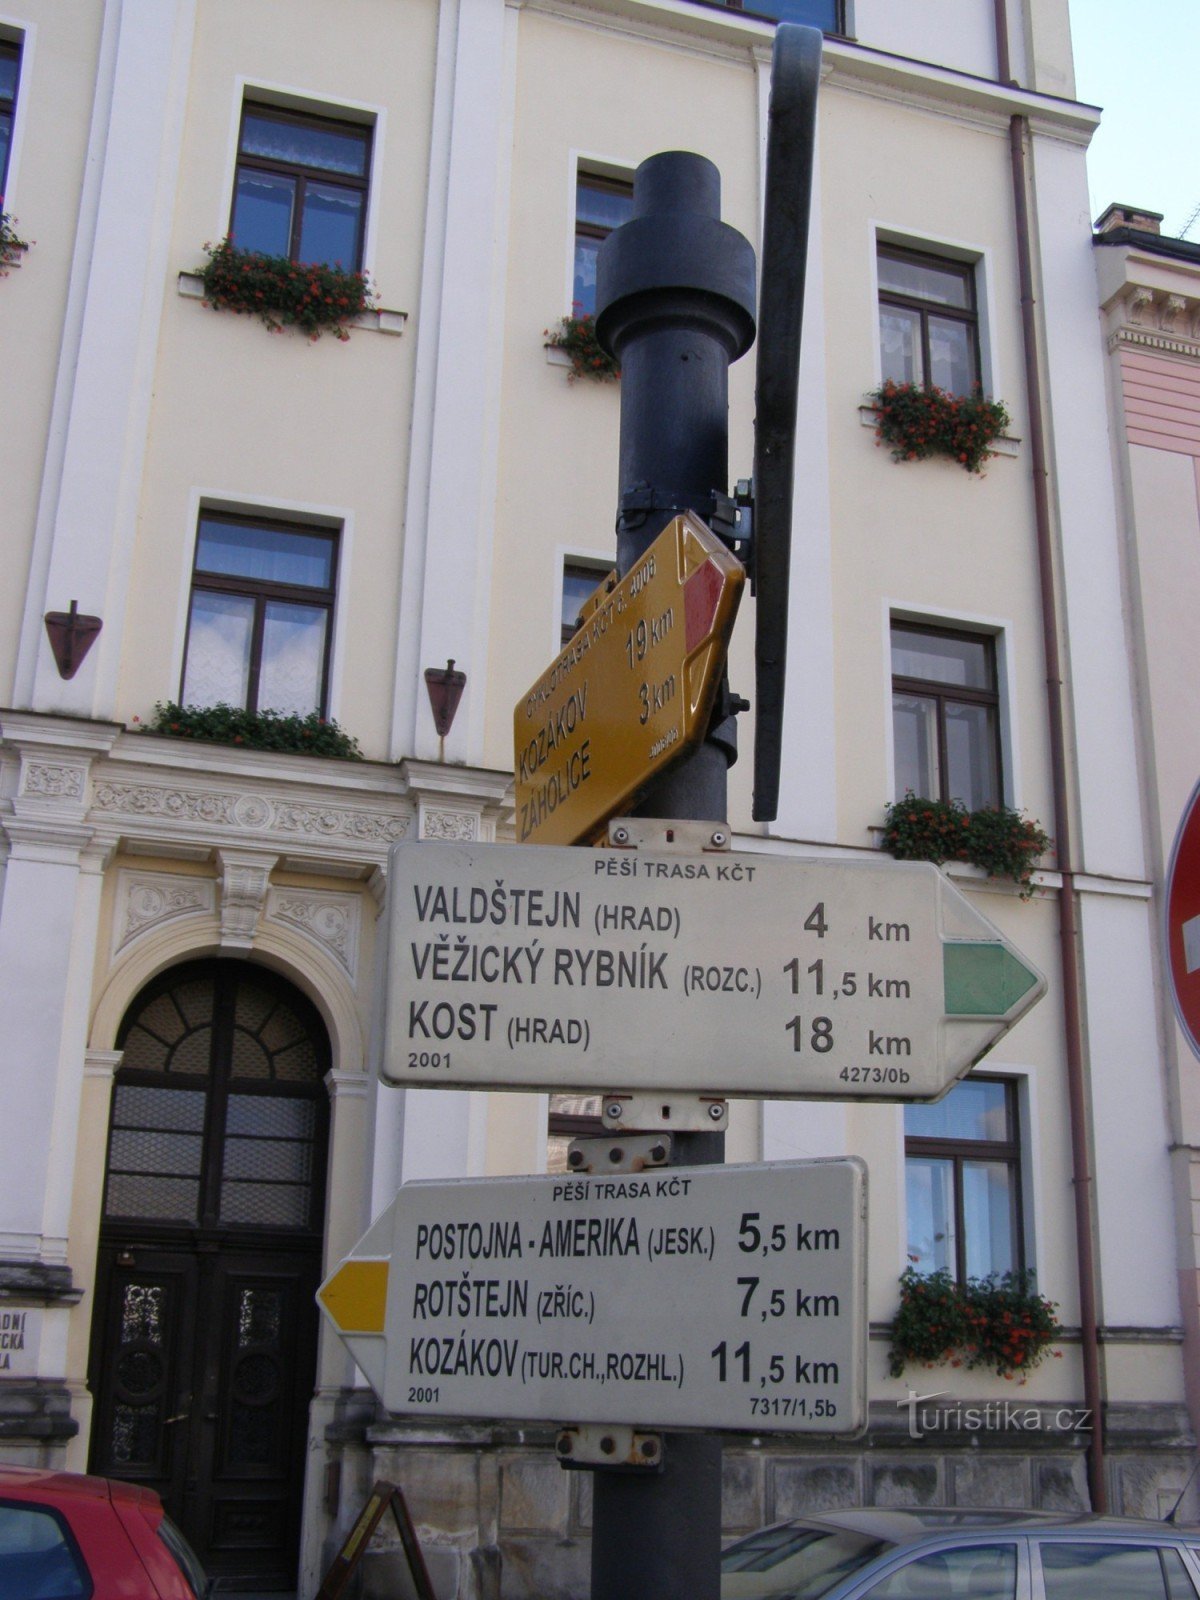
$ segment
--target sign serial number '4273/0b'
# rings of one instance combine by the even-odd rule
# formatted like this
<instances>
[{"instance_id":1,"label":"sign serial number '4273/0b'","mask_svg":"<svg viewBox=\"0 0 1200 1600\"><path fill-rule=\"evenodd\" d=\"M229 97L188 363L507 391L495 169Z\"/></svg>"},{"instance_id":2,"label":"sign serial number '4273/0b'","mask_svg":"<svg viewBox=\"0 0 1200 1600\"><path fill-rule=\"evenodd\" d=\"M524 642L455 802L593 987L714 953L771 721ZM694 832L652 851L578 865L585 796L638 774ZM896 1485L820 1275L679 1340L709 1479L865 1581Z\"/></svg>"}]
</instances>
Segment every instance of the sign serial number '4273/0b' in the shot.
<instances>
[{"instance_id":1,"label":"sign serial number '4273/0b'","mask_svg":"<svg viewBox=\"0 0 1200 1600\"><path fill-rule=\"evenodd\" d=\"M396 1084L608 1091L620 1089L774 1097L934 1099L951 1086L1044 993L1044 979L935 867L924 863L814 860L716 852L705 856L652 851L423 843L393 846L389 872L389 968L384 1077Z\"/></svg>"}]
</instances>

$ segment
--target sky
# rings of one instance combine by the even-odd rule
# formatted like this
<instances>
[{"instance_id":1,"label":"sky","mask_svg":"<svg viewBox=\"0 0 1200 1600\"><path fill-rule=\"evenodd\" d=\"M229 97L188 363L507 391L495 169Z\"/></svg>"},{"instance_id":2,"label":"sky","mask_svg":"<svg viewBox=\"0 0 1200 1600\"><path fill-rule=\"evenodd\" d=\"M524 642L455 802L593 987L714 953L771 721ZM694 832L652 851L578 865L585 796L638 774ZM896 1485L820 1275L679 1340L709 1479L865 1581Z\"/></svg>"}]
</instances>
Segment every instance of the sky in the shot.
<instances>
[{"instance_id":1,"label":"sky","mask_svg":"<svg viewBox=\"0 0 1200 1600\"><path fill-rule=\"evenodd\" d=\"M1069 0L1078 99L1103 107L1103 121L1090 146L1087 159L1093 221L1110 203L1120 202L1163 213L1162 232L1200 242L1200 126L1200 0Z\"/></svg>"}]
</instances>

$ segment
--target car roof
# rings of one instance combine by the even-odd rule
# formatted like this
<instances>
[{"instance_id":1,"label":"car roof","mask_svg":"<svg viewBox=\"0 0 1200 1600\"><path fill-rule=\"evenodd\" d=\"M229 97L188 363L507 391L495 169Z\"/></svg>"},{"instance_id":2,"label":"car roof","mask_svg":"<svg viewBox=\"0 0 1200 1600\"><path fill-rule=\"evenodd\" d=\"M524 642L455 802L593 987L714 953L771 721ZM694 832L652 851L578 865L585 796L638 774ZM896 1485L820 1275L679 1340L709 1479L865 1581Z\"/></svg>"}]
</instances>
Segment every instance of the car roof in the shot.
<instances>
[{"instance_id":1,"label":"car roof","mask_svg":"<svg viewBox=\"0 0 1200 1600\"><path fill-rule=\"evenodd\" d=\"M74 1499L119 1501L140 1506L149 1512L158 1502L158 1497L151 1491L141 1486L111 1479L47 1468L0 1464L0 1495L12 1498L47 1498L59 1501Z\"/></svg>"},{"instance_id":2,"label":"car roof","mask_svg":"<svg viewBox=\"0 0 1200 1600\"><path fill-rule=\"evenodd\" d=\"M779 1527L815 1527L850 1531L902 1546L918 1541L935 1539L949 1533L985 1533L1002 1527L1011 1531L1035 1532L1039 1535L1142 1536L1152 1535L1157 1538L1200 1539L1200 1527L1153 1520L1087 1513L1058 1512L997 1508L933 1507L905 1508L866 1508L840 1511L825 1511L775 1524Z\"/></svg>"}]
</instances>

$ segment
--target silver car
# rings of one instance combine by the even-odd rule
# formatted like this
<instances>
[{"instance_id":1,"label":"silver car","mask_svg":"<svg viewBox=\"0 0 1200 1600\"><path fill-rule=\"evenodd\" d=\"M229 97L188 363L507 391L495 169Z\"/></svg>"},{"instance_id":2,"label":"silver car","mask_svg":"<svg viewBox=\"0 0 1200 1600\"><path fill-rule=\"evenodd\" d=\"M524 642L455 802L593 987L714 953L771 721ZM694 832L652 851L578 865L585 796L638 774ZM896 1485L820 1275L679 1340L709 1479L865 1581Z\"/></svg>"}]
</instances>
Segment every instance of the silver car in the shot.
<instances>
[{"instance_id":1,"label":"silver car","mask_svg":"<svg viewBox=\"0 0 1200 1600\"><path fill-rule=\"evenodd\" d=\"M769 1526L727 1547L722 1556L721 1600L907 1600L1154 1600L1200 1600L1200 1527L1106 1516L983 1510L915 1508L833 1511Z\"/></svg>"}]
</instances>

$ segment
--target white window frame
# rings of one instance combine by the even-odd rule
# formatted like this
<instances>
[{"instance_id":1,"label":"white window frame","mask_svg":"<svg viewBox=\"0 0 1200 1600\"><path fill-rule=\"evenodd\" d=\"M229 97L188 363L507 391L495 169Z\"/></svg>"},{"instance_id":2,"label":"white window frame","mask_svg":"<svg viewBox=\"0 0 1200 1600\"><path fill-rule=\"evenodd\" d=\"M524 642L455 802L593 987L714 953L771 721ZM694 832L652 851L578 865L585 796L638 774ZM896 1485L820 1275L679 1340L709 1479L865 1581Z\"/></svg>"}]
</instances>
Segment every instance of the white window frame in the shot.
<instances>
[{"instance_id":1,"label":"white window frame","mask_svg":"<svg viewBox=\"0 0 1200 1600\"><path fill-rule=\"evenodd\" d=\"M568 566L595 568L598 587L603 578L616 567L616 549L608 553L560 545L556 548L555 571L556 579L552 652L555 657L563 650L562 629L567 620L563 610L565 573Z\"/></svg>"},{"instance_id":2,"label":"white window frame","mask_svg":"<svg viewBox=\"0 0 1200 1600\"><path fill-rule=\"evenodd\" d=\"M7 175L0 187L4 200L3 210L11 215L15 205L14 196L18 187L17 180L27 118L34 59L36 29L33 24L6 14L0 14L0 37L4 42L18 45L20 52L19 70Z\"/></svg>"},{"instance_id":3,"label":"white window frame","mask_svg":"<svg viewBox=\"0 0 1200 1600\"><path fill-rule=\"evenodd\" d=\"M632 185L636 163L622 161L573 148L568 151L567 209L568 227L564 282L565 316L572 313L574 298L574 264L577 220L578 182L580 175L600 177Z\"/></svg>"}]
</instances>

